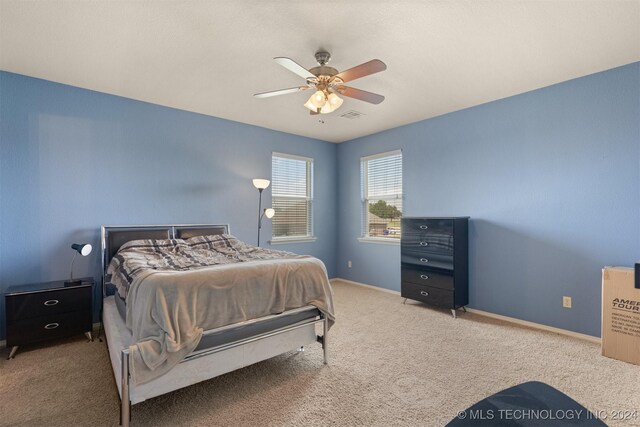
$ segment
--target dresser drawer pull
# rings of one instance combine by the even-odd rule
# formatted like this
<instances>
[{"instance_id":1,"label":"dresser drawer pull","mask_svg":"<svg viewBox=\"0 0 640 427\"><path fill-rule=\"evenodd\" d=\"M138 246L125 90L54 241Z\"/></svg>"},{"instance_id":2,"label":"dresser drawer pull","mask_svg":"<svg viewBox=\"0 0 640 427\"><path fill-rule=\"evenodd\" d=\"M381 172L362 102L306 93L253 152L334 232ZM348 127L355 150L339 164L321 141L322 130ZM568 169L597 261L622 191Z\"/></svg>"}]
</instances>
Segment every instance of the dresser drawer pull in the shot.
<instances>
[{"instance_id":1,"label":"dresser drawer pull","mask_svg":"<svg viewBox=\"0 0 640 427\"><path fill-rule=\"evenodd\" d=\"M58 304L59 302L59 300L48 300L44 302L45 307L46 306L53 306Z\"/></svg>"},{"instance_id":2,"label":"dresser drawer pull","mask_svg":"<svg viewBox=\"0 0 640 427\"><path fill-rule=\"evenodd\" d=\"M425 275L420 275L420 278L424 280L428 280L429 278L429 276Z\"/></svg>"},{"instance_id":3,"label":"dresser drawer pull","mask_svg":"<svg viewBox=\"0 0 640 427\"><path fill-rule=\"evenodd\" d=\"M426 225L420 225L419 228L422 229L426 229L424 230L428 229L428 226Z\"/></svg>"},{"instance_id":4,"label":"dresser drawer pull","mask_svg":"<svg viewBox=\"0 0 640 427\"><path fill-rule=\"evenodd\" d=\"M59 323L52 323L45 325L44 328L45 329L49 330L57 328L60 326Z\"/></svg>"},{"instance_id":5,"label":"dresser drawer pull","mask_svg":"<svg viewBox=\"0 0 640 427\"><path fill-rule=\"evenodd\" d=\"M424 291L420 291L420 294L423 296L428 296L429 294L428 292Z\"/></svg>"},{"instance_id":6,"label":"dresser drawer pull","mask_svg":"<svg viewBox=\"0 0 640 427\"><path fill-rule=\"evenodd\" d=\"M423 246L428 246L428 242L420 242L420 245Z\"/></svg>"},{"instance_id":7,"label":"dresser drawer pull","mask_svg":"<svg viewBox=\"0 0 640 427\"><path fill-rule=\"evenodd\" d=\"M428 259L424 258L421 258L420 261L424 263L428 263L429 262Z\"/></svg>"}]
</instances>

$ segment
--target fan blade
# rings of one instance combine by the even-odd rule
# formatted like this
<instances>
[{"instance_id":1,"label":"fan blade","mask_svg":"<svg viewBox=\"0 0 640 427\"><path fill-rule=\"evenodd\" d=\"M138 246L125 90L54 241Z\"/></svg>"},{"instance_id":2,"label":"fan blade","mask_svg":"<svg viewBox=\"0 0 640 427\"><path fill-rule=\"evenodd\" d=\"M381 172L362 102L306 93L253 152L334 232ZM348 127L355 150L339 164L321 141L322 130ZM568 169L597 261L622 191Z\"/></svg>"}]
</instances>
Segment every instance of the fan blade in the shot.
<instances>
[{"instance_id":1,"label":"fan blade","mask_svg":"<svg viewBox=\"0 0 640 427\"><path fill-rule=\"evenodd\" d=\"M277 57L273 59L276 61L276 62L290 71L300 76L305 79L313 78L314 79L317 77L311 73L306 69L291 59L287 57Z\"/></svg>"},{"instance_id":2,"label":"fan blade","mask_svg":"<svg viewBox=\"0 0 640 427\"><path fill-rule=\"evenodd\" d=\"M346 86L339 86L337 89L338 93L344 96L353 98L374 104L378 104L382 102L385 98L384 96L377 94L354 88Z\"/></svg>"},{"instance_id":3,"label":"fan blade","mask_svg":"<svg viewBox=\"0 0 640 427\"><path fill-rule=\"evenodd\" d=\"M379 72L386 70L386 64L378 59L375 59L362 64L361 64L350 69L344 71L338 74L334 77L340 78L343 82L347 82L351 81Z\"/></svg>"},{"instance_id":4,"label":"fan blade","mask_svg":"<svg viewBox=\"0 0 640 427\"><path fill-rule=\"evenodd\" d=\"M307 86L300 86L302 87L298 87L278 90L254 94L254 97L260 98L264 98L281 95L291 93L302 91L309 89L309 87Z\"/></svg>"},{"instance_id":5,"label":"fan blade","mask_svg":"<svg viewBox=\"0 0 640 427\"><path fill-rule=\"evenodd\" d=\"M317 115L321 114L319 112L310 110L310 115Z\"/></svg>"}]
</instances>

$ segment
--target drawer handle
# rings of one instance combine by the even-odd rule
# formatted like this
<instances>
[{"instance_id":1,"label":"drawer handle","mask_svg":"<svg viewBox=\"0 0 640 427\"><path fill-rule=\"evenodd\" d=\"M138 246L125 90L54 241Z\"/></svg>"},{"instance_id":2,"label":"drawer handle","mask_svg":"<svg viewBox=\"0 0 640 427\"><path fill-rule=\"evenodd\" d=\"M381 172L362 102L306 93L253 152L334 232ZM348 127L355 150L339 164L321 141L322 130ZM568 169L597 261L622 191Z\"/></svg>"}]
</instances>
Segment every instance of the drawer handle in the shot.
<instances>
[{"instance_id":1,"label":"drawer handle","mask_svg":"<svg viewBox=\"0 0 640 427\"><path fill-rule=\"evenodd\" d=\"M60 326L59 323L52 323L45 325L44 328L45 329L49 330L57 328Z\"/></svg>"},{"instance_id":2,"label":"drawer handle","mask_svg":"<svg viewBox=\"0 0 640 427\"><path fill-rule=\"evenodd\" d=\"M419 228L422 229L428 229L428 226L426 225L420 225Z\"/></svg>"},{"instance_id":3,"label":"drawer handle","mask_svg":"<svg viewBox=\"0 0 640 427\"><path fill-rule=\"evenodd\" d=\"M429 262L428 259L424 258L421 258L420 261L424 263L428 263Z\"/></svg>"},{"instance_id":4,"label":"drawer handle","mask_svg":"<svg viewBox=\"0 0 640 427\"><path fill-rule=\"evenodd\" d=\"M425 275L420 275L420 278L424 280L428 280L429 278L429 276Z\"/></svg>"},{"instance_id":5,"label":"drawer handle","mask_svg":"<svg viewBox=\"0 0 640 427\"><path fill-rule=\"evenodd\" d=\"M425 291L421 291L420 294L423 296L428 296L429 294L429 293Z\"/></svg>"},{"instance_id":6,"label":"drawer handle","mask_svg":"<svg viewBox=\"0 0 640 427\"><path fill-rule=\"evenodd\" d=\"M420 242L420 245L423 246L428 246L428 242Z\"/></svg>"},{"instance_id":7,"label":"drawer handle","mask_svg":"<svg viewBox=\"0 0 640 427\"><path fill-rule=\"evenodd\" d=\"M46 306L53 306L58 304L59 302L59 300L48 300L44 302L45 307Z\"/></svg>"}]
</instances>

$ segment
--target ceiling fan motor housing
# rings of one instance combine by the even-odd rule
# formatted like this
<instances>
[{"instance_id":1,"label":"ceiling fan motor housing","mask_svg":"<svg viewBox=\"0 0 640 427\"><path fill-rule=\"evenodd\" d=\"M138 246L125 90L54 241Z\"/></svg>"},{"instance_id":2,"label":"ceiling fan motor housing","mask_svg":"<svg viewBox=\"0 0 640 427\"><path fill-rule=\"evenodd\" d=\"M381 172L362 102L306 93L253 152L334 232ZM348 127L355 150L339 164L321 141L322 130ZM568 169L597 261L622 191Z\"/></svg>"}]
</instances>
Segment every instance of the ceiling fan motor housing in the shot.
<instances>
[{"instance_id":1,"label":"ceiling fan motor housing","mask_svg":"<svg viewBox=\"0 0 640 427\"><path fill-rule=\"evenodd\" d=\"M332 67L328 66L319 66L309 69L309 72L319 77L320 76L326 76L331 77L337 74L338 74L338 70Z\"/></svg>"}]
</instances>

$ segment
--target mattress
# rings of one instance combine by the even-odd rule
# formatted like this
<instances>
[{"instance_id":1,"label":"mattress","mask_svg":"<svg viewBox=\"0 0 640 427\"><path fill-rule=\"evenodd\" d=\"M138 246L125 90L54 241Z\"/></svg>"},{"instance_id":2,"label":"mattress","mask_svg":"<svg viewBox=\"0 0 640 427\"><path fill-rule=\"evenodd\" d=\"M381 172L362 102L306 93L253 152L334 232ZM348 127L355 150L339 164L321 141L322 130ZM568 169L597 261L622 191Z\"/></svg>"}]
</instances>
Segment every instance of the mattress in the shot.
<instances>
[{"instance_id":1,"label":"mattress","mask_svg":"<svg viewBox=\"0 0 640 427\"><path fill-rule=\"evenodd\" d=\"M200 342L194 351L215 347L244 339L253 336L284 327L285 326L319 316L321 311L314 307L309 307L309 309L301 312L290 314L286 314L259 324L249 324L243 327L229 331L223 331L216 333L203 336ZM124 323L126 323L126 301L120 297L117 291L114 295L115 305L120 316Z\"/></svg>"}]
</instances>

